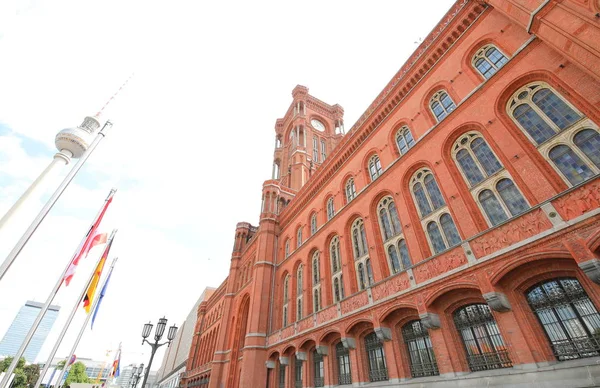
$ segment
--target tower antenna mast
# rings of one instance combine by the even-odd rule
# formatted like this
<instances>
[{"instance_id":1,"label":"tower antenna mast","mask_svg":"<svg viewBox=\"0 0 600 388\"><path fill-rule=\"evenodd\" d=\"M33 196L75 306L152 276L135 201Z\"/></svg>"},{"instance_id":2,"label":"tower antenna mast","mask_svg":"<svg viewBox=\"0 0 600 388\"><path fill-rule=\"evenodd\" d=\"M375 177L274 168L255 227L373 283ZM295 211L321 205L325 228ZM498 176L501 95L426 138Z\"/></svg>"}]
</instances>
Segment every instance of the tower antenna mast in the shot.
<instances>
[{"instance_id":1,"label":"tower antenna mast","mask_svg":"<svg viewBox=\"0 0 600 388\"><path fill-rule=\"evenodd\" d=\"M132 73L119 88L106 102L102 107L96 114L95 117L100 117L100 116L108 105L110 104L127 84L131 79L133 77L134 73Z\"/></svg>"}]
</instances>

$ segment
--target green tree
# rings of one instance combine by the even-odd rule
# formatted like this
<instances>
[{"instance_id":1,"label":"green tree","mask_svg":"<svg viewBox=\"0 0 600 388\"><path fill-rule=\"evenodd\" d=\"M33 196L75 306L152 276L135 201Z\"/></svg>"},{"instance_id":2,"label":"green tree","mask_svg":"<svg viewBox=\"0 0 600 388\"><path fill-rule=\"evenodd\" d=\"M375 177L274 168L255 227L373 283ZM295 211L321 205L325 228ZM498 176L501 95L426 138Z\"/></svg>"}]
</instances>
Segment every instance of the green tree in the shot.
<instances>
[{"instance_id":1,"label":"green tree","mask_svg":"<svg viewBox=\"0 0 600 388\"><path fill-rule=\"evenodd\" d=\"M65 386L69 386L73 383L89 383L91 380L85 373L86 366L81 362L75 362L71 367L68 375L65 382Z\"/></svg>"},{"instance_id":2,"label":"green tree","mask_svg":"<svg viewBox=\"0 0 600 388\"><path fill-rule=\"evenodd\" d=\"M37 381L39 377L40 373L40 369L38 365L36 364L31 364L24 367L23 371L26 376L27 380L26 382L28 386L33 387Z\"/></svg>"},{"instance_id":3,"label":"green tree","mask_svg":"<svg viewBox=\"0 0 600 388\"><path fill-rule=\"evenodd\" d=\"M21 357L13 373L15 376L12 383L11 388L26 388L27 384L28 378L24 370L26 361L23 357ZM0 364L0 372L4 372L8 369L14 358L12 357L6 357ZM38 370L38 376L39 374L39 368Z\"/></svg>"},{"instance_id":4,"label":"green tree","mask_svg":"<svg viewBox=\"0 0 600 388\"><path fill-rule=\"evenodd\" d=\"M14 357L5 357L0 363L0 372L5 372L13 361ZM25 365L26 361L22 356L17 364L16 369L22 369Z\"/></svg>"}]
</instances>

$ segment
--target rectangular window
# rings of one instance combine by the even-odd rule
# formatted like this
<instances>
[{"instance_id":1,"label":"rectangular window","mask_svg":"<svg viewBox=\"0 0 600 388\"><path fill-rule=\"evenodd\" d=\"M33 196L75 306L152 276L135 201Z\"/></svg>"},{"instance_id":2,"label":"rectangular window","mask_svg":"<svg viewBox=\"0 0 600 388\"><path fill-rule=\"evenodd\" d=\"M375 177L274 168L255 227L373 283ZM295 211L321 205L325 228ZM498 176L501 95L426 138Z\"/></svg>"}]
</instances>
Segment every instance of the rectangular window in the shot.
<instances>
[{"instance_id":1,"label":"rectangular window","mask_svg":"<svg viewBox=\"0 0 600 388\"><path fill-rule=\"evenodd\" d=\"M324 161L326 157L326 145L325 140L321 140L321 155L322 161Z\"/></svg>"},{"instance_id":2,"label":"rectangular window","mask_svg":"<svg viewBox=\"0 0 600 388\"><path fill-rule=\"evenodd\" d=\"M313 139L313 161L316 163L318 163L319 156L318 143L318 139L319 138L315 137Z\"/></svg>"}]
</instances>

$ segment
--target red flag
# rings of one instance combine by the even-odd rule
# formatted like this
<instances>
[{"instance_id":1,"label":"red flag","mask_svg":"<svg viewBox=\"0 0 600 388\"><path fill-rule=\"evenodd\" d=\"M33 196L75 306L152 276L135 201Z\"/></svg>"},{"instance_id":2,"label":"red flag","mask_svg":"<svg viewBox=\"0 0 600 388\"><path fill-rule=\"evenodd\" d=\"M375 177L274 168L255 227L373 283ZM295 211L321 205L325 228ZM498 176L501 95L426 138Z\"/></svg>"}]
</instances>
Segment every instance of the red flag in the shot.
<instances>
[{"instance_id":1,"label":"red flag","mask_svg":"<svg viewBox=\"0 0 600 388\"><path fill-rule=\"evenodd\" d=\"M99 226L105 214L108 207L112 201L114 192L112 190L111 193L107 199L101 211L84 238L72 260L64 278L65 285L68 286L74 274L80 259L87 256L89 250L95 246L106 242L106 235L99 234L98 231Z\"/></svg>"}]
</instances>

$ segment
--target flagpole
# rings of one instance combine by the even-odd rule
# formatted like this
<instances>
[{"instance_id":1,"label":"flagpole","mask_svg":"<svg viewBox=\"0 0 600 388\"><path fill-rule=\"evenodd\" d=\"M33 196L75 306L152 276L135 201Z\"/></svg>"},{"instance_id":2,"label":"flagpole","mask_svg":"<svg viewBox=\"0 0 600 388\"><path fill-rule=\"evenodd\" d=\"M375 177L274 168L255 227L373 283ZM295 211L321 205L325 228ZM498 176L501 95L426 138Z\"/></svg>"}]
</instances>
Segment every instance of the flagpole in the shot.
<instances>
[{"instance_id":1,"label":"flagpole","mask_svg":"<svg viewBox=\"0 0 600 388\"><path fill-rule=\"evenodd\" d=\"M104 125L88 148L64 179L57 189L41 210L25 232L4 261L0 267L0 282L4 276L34 233L76 175L103 138L106 136L106 132L113 126L109 120ZM4 387L6 378L4 378L0 386Z\"/></svg>"},{"instance_id":2,"label":"flagpole","mask_svg":"<svg viewBox=\"0 0 600 388\"><path fill-rule=\"evenodd\" d=\"M96 268L102 259L103 253L101 253L99 258L94 266L86 284L83 288L81 294L74 305L72 310L56 342L53 348L43 369L40 373L39 377L34 387L34 388L38 388L41 384L44 377L47 372L68 329L78 309L80 304L83 299L88 288L91 283L94 276L96 272ZM114 230L108 241L107 239L107 245L114 236L115 231Z\"/></svg>"},{"instance_id":3,"label":"flagpole","mask_svg":"<svg viewBox=\"0 0 600 388\"><path fill-rule=\"evenodd\" d=\"M87 239L87 234L86 234L77 249L73 254L49 295L44 305L41 309L21 345L7 371L4 377L0 383L0 388L6 388L10 377L14 371L17 365L19 360L25 351L47 311L63 282L66 274L71 265L73 257L78 254L82 244ZM111 190L103 205L91 225L89 230L91 229L104 209L107 201L109 201L112 196L116 191L115 189L111 189Z\"/></svg>"},{"instance_id":4,"label":"flagpole","mask_svg":"<svg viewBox=\"0 0 600 388\"><path fill-rule=\"evenodd\" d=\"M92 314L87 312L86 317L84 322L69 354L66 360L70 360L72 356L73 356L87 326L89 321ZM112 262L107 276L105 282L108 277L112 272L115 265L119 257L115 257ZM91 307L90 312L94 310L100 299L99 293L94 299L93 303ZM66 371L65 367L61 372L58 382L62 382L63 377ZM84 300L82 299L80 303Z\"/></svg>"}]
</instances>

